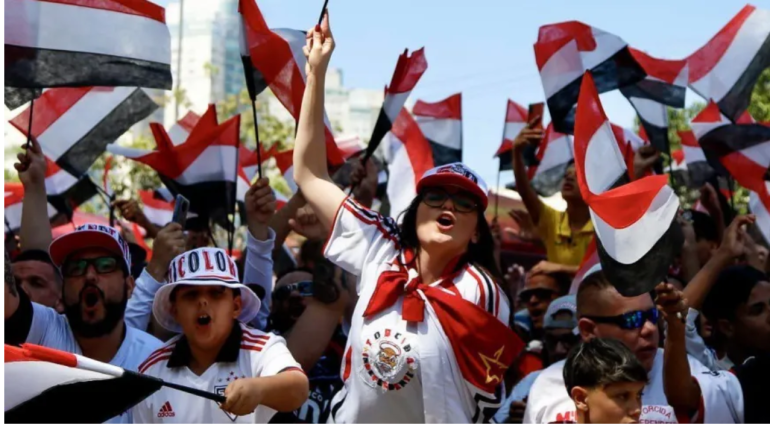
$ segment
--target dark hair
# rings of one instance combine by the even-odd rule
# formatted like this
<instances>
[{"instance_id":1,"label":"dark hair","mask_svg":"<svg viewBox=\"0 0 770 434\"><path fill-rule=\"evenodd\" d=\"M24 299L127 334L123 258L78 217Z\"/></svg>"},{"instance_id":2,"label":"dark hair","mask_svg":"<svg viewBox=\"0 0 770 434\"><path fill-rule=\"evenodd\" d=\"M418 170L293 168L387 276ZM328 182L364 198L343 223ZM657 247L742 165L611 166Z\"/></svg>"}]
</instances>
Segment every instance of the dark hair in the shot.
<instances>
[{"instance_id":1,"label":"dark hair","mask_svg":"<svg viewBox=\"0 0 770 434\"><path fill-rule=\"evenodd\" d=\"M717 226L712 217L705 213L693 210L691 210L691 215L693 227L696 236L696 240L704 240L716 242L719 240Z\"/></svg>"},{"instance_id":2,"label":"dark hair","mask_svg":"<svg viewBox=\"0 0 770 434\"><path fill-rule=\"evenodd\" d=\"M735 312L739 305L747 302L753 288L759 283L768 281L767 275L751 266L747 265L736 265L723 270L718 277L704 301L702 310L704 314L709 320L726 319L731 320L735 318Z\"/></svg>"},{"instance_id":3,"label":"dark hair","mask_svg":"<svg viewBox=\"0 0 770 434\"><path fill-rule=\"evenodd\" d=\"M276 281L277 282L288 274L296 272L304 272L312 275L313 274L313 270L307 267L293 267L282 271L281 273L277 274L275 282Z\"/></svg>"},{"instance_id":4,"label":"dark hair","mask_svg":"<svg viewBox=\"0 0 770 434\"><path fill-rule=\"evenodd\" d=\"M309 263L314 263L320 261L324 259L323 250L324 245L324 241L316 240L312 240L308 239L301 245L299 253L299 258L304 267Z\"/></svg>"},{"instance_id":5,"label":"dark hair","mask_svg":"<svg viewBox=\"0 0 770 434\"><path fill-rule=\"evenodd\" d=\"M594 388L622 382L640 382L647 383L649 379L646 369L626 346L618 340L610 339L593 338L576 346L570 351L563 368L563 375L565 386L569 395L574 387Z\"/></svg>"},{"instance_id":6,"label":"dark hair","mask_svg":"<svg viewBox=\"0 0 770 434\"><path fill-rule=\"evenodd\" d=\"M32 261L42 262L48 264L53 268L56 281L59 285L63 282L63 278L59 269L52 260L48 252L40 249L32 249L23 251L14 257L10 263L14 264L19 262Z\"/></svg>"},{"instance_id":7,"label":"dark hair","mask_svg":"<svg viewBox=\"0 0 770 434\"><path fill-rule=\"evenodd\" d=\"M549 274L556 282L559 289L559 292L562 296L567 294L572 283L573 278L569 273L563 272L555 272Z\"/></svg>"},{"instance_id":8,"label":"dark hair","mask_svg":"<svg viewBox=\"0 0 770 434\"><path fill-rule=\"evenodd\" d=\"M595 302L595 294L596 290L602 290L613 286L606 277L602 270L598 270L585 276L578 286L576 301L577 312L580 316L581 312L585 312L586 306Z\"/></svg>"},{"instance_id":9,"label":"dark hair","mask_svg":"<svg viewBox=\"0 0 770 434\"><path fill-rule=\"evenodd\" d=\"M476 213L478 218L477 228L479 237L477 243L470 243L463 258L458 264L458 268L465 264L470 263L480 268L485 271L499 283L503 281L494 256L494 240L482 207L478 205ZM399 229L399 240L402 248L412 249L415 253L419 252L420 246L416 228L417 212L419 206L422 201L423 195L421 191L410 204L408 208L402 213L403 217L402 223Z\"/></svg>"},{"instance_id":10,"label":"dark hair","mask_svg":"<svg viewBox=\"0 0 770 434\"><path fill-rule=\"evenodd\" d=\"M5 272L4 270L5 276L5 283L10 289L15 289L15 280L11 270L11 263L8 251L5 251Z\"/></svg>"}]
</instances>

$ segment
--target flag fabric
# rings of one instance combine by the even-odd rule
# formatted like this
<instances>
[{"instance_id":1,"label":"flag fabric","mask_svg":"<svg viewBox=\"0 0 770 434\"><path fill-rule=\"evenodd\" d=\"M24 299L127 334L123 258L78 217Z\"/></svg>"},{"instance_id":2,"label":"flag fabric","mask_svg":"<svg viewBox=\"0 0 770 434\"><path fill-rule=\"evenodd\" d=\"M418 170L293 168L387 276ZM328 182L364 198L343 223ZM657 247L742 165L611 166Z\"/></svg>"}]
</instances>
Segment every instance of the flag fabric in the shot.
<instances>
[{"instance_id":1,"label":"flag fabric","mask_svg":"<svg viewBox=\"0 0 770 434\"><path fill-rule=\"evenodd\" d=\"M762 72L770 66L770 11L760 9L747 4L740 12L707 43L687 58L689 69L689 87L705 99L715 101L720 110L729 120L736 121L749 105L750 97L756 82Z\"/></svg>"},{"instance_id":2,"label":"flag fabric","mask_svg":"<svg viewBox=\"0 0 770 434\"><path fill-rule=\"evenodd\" d=\"M402 108L400 113L396 119L390 132L387 136L388 140L385 157L389 172L389 181L387 187L387 192L390 203L390 216L397 219L405 211L416 196L416 188L417 184L425 172L435 167L430 143L423 134L418 124L405 108Z\"/></svg>"},{"instance_id":3,"label":"flag fabric","mask_svg":"<svg viewBox=\"0 0 770 434\"><path fill-rule=\"evenodd\" d=\"M749 191L749 211L756 216L756 224L765 241L766 242L770 243L770 194L767 188L759 192Z\"/></svg>"},{"instance_id":4,"label":"flag fabric","mask_svg":"<svg viewBox=\"0 0 770 434\"><path fill-rule=\"evenodd\" d=\"M626 97L635 109L640 120L642 129L646 134L650 143L658 150L666 154L670 154L670 146L668 136L668 120L667 107L684 108L688 74L687 60L666 60L654 58L641 51L629 48L630 53L634 58L644 69L646 76L643 80L620 88L620 92Z\"/></svg>"},{"instance_id":5,"label":"flag fabric","mask_svg":"<svg viewBox=\"0 0 770 434\"><path fill-rule=\"evenodd\" d=\"M291 29L269 29L261 13L254 0L239 0L239 10L243 24L242 42L244 46L242 57L247 47L253 71L246 71L247 85L257 72L261 78L270 88L276 97L298 122L305 86L305 70L306 58L303 52L305 41L305 32ZM344 161L336 145L328 118L324 112L327 160L330 166L335 167L342 165ZM253 90L253 85L249 89L250 94Z\"/></svg>"},{"instance_id":6,"label":"flag fabric","mask_svg":"<svg viewBox=\"0 0 770 434\"><path fill-rule=\"evenodd\" d=\"M441 101L434 103L428 103L418 100L412 109L412 113L422 132L431 145L434 163L437 166L458 162L462 162L463 145L462 130L462 95L457 93Z\"/></svg>"},{"instance_id":7,"label":"flag fabric","mask_svg":"<svg viewBox=\"0 0 770 434\"><path fill-rule=\"evenodd\" d=\"M4 207L5 229L6 234L18 232L21 226L22 208L22 202L24 195L24 186L20 183L4 182ZM49 202L47 205L47 213L50 221L57 220L58 212Z\"/></svg>"},{"instance_id":8,"label":"flag fabric","mask_svg":"<svg viewBox=\"0 0 770 434\"><path fill-rule=\"evenodd\" d=\"M154 191L148 190L139 190L138 192L139 198L143 206L143 213L152 224L162 227L164 226L172 220L175 204L175 200L168 201L158 195Z\"/></svg>"},{"instance_id":9,"label":"flag fabric","mask_svg":"<svg viewBox=\"0 0 770 434\"><path fill-rule=\"evenodd\" d=\"M581 88L576 116L574 148L578 183L583 198L588 205L596 235L596 247L604 273L623 296L636 296L650 291L664 279L675 256L675 246L681 245L679 227L675 220L679 204L677 196L667 184L666 175L653 175L629 182L628 169L599 99L599 94L590 73L586 72Z\"/></svg>"},{"instance_id":10,"label":"flag fabric","mask_svg":"<svg viewBox=\"0 0 770 434\"><path fill-rule=\"evenodd\" d=\"M759 124L733 124L720 110L718 106L714 101L710 101L706 108L692 119L691 124L693 132L709 163L716 169L717 173L724 176L729 175L746 188L756 192L763 191L765 179L770 179L766 174L770 165L770 127Z\"/></svg>"},{"instance_id":11,"label":"flag fabric","mask_svg":"<svg viewBox=\"0 0 770 434\"><path fill-rule=\"evenodd\" d=\"M348 161L347 160L357 155L366 150L366 144L362 141L360 137L356 135L350 135L348 136L341 136L335 138L339 149L342 155L344 160Z\"/></svg>"},{"instance_id":12,"label":"flag fabric","mask_svg":"<svg viewBox=\"0 0 770 434\"><path fill-rule=\"evenodd\" d=\"M598 264L600 263L596 248L596 237L594 236L588 246L579 266L578 270L573 279L569 291L568 295L576 295L581 282L592 270L596 269Z\"/></svg>"},{"instance_id":13,"label":"flag fabric","mask_svg":"<svg viewBox=\"0 0 770 434\"><path fill-rule=\"evenodd\" d=\"M242 145L239 147L239 158L240 164L244 171L246 177L249 181L253 180L258 173L258 167L259 159L256 150L249 149ZM265 149L264 145L261 142L259 145L262 164L263 164L273 157L278 151L278 144L274 143L270 149Z\"/></svg>"},{"instance_id":14,"label":"flag fabric","mask_svg":"<svg viewBox=\"0 0 770 434\"><path fill-rule=\"evenodd\" d=\"M5 0L5 84L12 87L25 88L79 87L86 86L136 86L172 90L170 32L165 24L165 9L147 0Z\"/></svg>"},{"instance_id":15,"label":"flag fabric","mask_svg":"<svg viewBox=\"0 0 770 434\"><path fill-rule=\"evenodd\" d=\"M518 135L527 125L528 111L520 105L509 99L507 105L505 121L503 132L503 137L502 142L494 157L499 157L499 171L512 170L512 155L513 141Z\"/></svg>"},{"instance_id":16,"label":"flag fabric","mask_svg":"<svg viewBox=\"0 0 770 434\"><path fill-rule=\"evenodd\" d=\"M154 112L158 107L142 89L126 87L109 88L97 87L84 87L80 88L60 88L47 90L35 102L32 114L28 108L9 122L23 134L27 135L30 115L32 115L32 138L38 142L46 156L55 161L57 165L74 176L78 177L86 173L95 160L105 151L107 145L115 141L132 126ZM31 3L48 3L44 2L31 1Z\"/></svg>"},{"instance_id":17,"label":"flag fabric","mask_svg":"<svg viewBox=\"0 0 770 434\"><path fill-rule=\"evenodd\" d=\"M39 97L42 93L42 89L15 88L6 86L4 89L4 101L6 106L9 110L13 110Z\"/></svg>"},{"instance_id":18,"label":"flag fabric","mask_svg":"<svg viewBox=\"0 0 770 434\"><path fill-rule=\"evenodd\" d=\"M66 216L68 221L70 221L74 212L79 206L98 194L97 187L87 174L79 177L75 177L61 168L51 160L47 158L47 163L45 183L48 203L54 207L58 212Z\"/></svg>"},{"instance_id":19,"label":"flag fabric","mask_svg":"<svg viewBox=\"0 0 770 434\"><path fill-rule=\"evenodd\" d=\"M563 180L568 166L573 160L573 147L571 137L555 131L551 122L546 129L544 138L538 147L535 156L537 164L528 167L528 177L533 188L540 196L549 197L560 191Z\"/></svg>"},{"instance_id":20,"label":"flag fabric","mask_svg":"<svg viewBox=\"0 0 770 434\"><path fill-rule=\"evenodd\" d=\"M629 179L633 178L634 156L638 149L644 146L645 142L643 138L635 133L631 130L612 123L610 125L614 137L617 143L626 165L628 172Z\"/></svg>"},{"instance_id":21,"label":"flag fabric","mask_svg":"<svg viewBox=\"0 0 770 434\"><path fill-rule=\"evenodd\" d=\"M645 78L646 74L643 68L632 55L626 42L614 35L578 21L569 21L540 27L537 41L534 46L535 56L551 117L555 130L562 133L572 134L574 127L575 105L577 101L583 73L588 70L592 73L598 92L602 93L632 85Z\"/></svg>"},{"instance_id":22,"label":"flag fabric","mask_svg":"<svg viewBox=\"0 0 770 434\"><path fill-rule=\"evenodd\" d=\"M386 134L390 131L400 114L401 110L412 91L426 70L428 66L424 53L424 48L414 51L410 57L407 48L399 57L390 83L385 89L385 95L383 105L379 113L372 135L368 144L366 155L371 156Z\"/></svg>"},{"instance_id":23,"label":"flag fabric","mask_svg":"<svg viewBox=\"0 0 770 434\"><path fill-rule=\"evenodd\" d=\"M212 219L223 227L227 227L227 215L233 212L237 183L237 176L240 169L238 158L240 114L219 125L214 126L204 125L195 128L184 144L177 146L173 145L162 125L152 122L151 127L157 146L155 150L150 151L109 145L108 151L142 163L154 169L159 175L161 180L173 195L181 194L190 200L190 210L200 216Z\"/></svg>"},{"instance_id":24,"label":"flag fabric","mask_svg":"<svg viewBox=\"0 0 770 434\"><path fill-rule=\"evenodd\" d=\"M5 423L102 423L127 411L162 387L163 383L152 377L139 375L115 366L70 353L25 343L22 347L5 346L4 357L5 385Z\"/></svg>"},{"instance_id":25,"label":"flag fabric","mask_svg":"<svg viewBox=\"0 0 770 434\"><path fill-rule=\"evenodd\" d=\"M699 188L706 182L715 175L714 169L710 165L693 132L691 131L677 131L681 143L684 162L687 172L687 177L691 188L695 189Z\"/></svg>"},{"instance_id":26,"label":"flag fabric","mask_svg":"<svg viewBox=\"0 0 770 434\"><path fill-rule=\"evenodd\" d=\"M190 110L184 117L180 119L172 126L168 132L168 134L173 144L177 146L185 142L189 136L192 130L200 120L201 116Z\"/></svg>"}]
</instances>

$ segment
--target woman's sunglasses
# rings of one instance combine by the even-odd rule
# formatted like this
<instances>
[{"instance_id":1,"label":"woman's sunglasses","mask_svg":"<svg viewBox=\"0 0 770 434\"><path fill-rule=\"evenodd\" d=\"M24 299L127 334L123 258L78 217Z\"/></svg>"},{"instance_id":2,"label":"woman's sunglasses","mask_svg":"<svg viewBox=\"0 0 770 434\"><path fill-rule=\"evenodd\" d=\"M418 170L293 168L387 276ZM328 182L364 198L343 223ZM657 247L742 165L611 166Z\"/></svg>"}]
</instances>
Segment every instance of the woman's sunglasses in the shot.
<instances>
[{"instance_id":1,"label":"woman's sunglasses","mask_svg":"<svg viewBox=\"0 0 770 434\"><path fill-rule=\"evenodd\" d=\"M97 274L107 274L116 271L119 267L118 259L114 257L99 257L95 258L75 260L66 262L63 267L62 274L66 277L80 277L84 275L91 264L92 264Z\"/></svg>"},{"instance_id":2,"label":"woman's sunglasses","mask_svg":"<svg viewBox=\"0 0 770 434\"><path fill-rule=\"evenodd\" d=\"M461 213L469 213L474 211L478 206L477 199L473 195L464 192L450 193L440 188L430 187L432 188L425 188L422 193L422 202L428 206L434 208L439 208L443 206L447 200L451 199L454 205L455 210Z\"/></svg>"},{"instance_id":3,"label":"woman's sunglasses","mask_svg":"<svg viewBox=\"0 0 770 434\"><path fill-rule=\"evenodd\" d=\"M273 291L273 298L276 300L283 300L288 299L291 293L298 290L299 296L306 297L313 296L313 283L309 281L302 281L298 282L281 286L277 288Z\"/></svg>"},{"instance_id":4,"label":"woman's sunglasses","mask_svg":"<svg viewBox=\"0 0 770 434\"><path fill-rule=\"evenodd\" d=\"M659 317L659 312L656 308L652 308L646 311L635 311L627 312L621 315L605 317L599 316L582 316L597 323L613 324L618 326L622 329L629 330L634 330L642 328L647 321L657 325Z\"/></svg>"}]
</instances>

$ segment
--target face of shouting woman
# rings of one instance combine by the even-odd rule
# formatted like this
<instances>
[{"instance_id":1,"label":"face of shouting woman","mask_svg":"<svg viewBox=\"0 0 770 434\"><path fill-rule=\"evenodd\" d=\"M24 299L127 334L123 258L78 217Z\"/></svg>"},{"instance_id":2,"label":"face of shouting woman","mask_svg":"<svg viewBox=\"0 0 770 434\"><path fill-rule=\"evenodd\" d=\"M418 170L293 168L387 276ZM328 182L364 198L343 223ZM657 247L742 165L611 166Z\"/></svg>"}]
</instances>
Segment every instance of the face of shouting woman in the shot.
<instances>
[{"instance_id":1,"label":"face of shouting woman","mask_svg":"<svg viewBox=\"0 0 770 434\"><path fill-rule=\"evenodd\" d=\"M422 200L417 210L416 223L417 236L421 248L427 251L440 251L450 253L454 256L461 254L467 250L469 243L478 242L478 201L474 195L456 187L447 186L442 188L432 187L424 188L421 193Z\"/></svg>"}]
</instances>

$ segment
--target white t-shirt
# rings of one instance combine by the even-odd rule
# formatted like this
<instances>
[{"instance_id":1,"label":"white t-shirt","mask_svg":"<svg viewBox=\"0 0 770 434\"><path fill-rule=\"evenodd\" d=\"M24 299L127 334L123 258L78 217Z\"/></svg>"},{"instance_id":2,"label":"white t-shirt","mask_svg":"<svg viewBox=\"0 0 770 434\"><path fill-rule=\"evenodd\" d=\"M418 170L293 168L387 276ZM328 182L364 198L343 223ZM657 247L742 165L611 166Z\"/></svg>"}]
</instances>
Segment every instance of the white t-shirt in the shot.
<instances>
[{"instance_id":1,"label":"white t-shirt","mask_svg":"<svg viewBox=\"0 0 770 434\"><path fill-rule=\"evenodd\" d=\"M185 342L178 345L182 336L174 337L163 347L149 356L140 367L141 373L161 378L167 381L223 395L227 386L234 380L245 378L267 377L289 370L301 370L300 366L291 355L283 338L269 333L265 333L239 323L240 328L235 327L216 362L200 376L195 375L185 364L189 359L189 348ZM213 401L173 389L163 387L154 394L133 408L134 423L268 423L277 411L265 406L259 406L254 413L244 416L238 416L225 412Z\"/></svg>"},{"instance_id":2,"label":"white t-shirt","mask_svg":"<svg viewBox=\"0 0 770 434\"><path fill-rule=\"evenodd\" d=\"M694 358L688 357L692 377L698 381L701 391L701 406L692 422L713 423L743 423L743 397L740 384L734 375L725 371L710 371ZM568 395L563 378L564 361L560 361L544 369L531 388L523 423L556 423L576 421L574 403ZM659 349L649 374L649 382L643 391L640 423L661 424L674 424L686 421L678 421L673 408L668 405L663 386L663 350Z\"/></svg>"},{"instance_id":3,"label":"white t-shirt","mask_svg":"<svg viewBox=\"0 0 770 434\"><path fill-rule=\"evenodd\" d=\"M32 302L33 310L32 321L26 342L82 355L82 352L73 334L65 315L58 314L55 310ZM162 342L147 333L126 325L126 333L123 341L118 351L109 363L128 370L137 371L140 364L154 351L162 346ZM121 415L111 419L107 423L132 423L131 412L126 412Z\"/></svg>"},{"instance_id":4,"label":"white t-shirt","mask_svg":"<svg viewBox=\"0 0 770 434\"><path fill-rule=\"evenodd\" d=\"M502 391L491 398L485 395L464 379L449 342L429 303L425 304L425 319L421 322L408 322L402 319L403 296L388 310L368 318L363 316L382 272L399 268L395 264L401 254L397 242L398 233L395 221L363 207L350 198L340 205L324 254L334 263L346 271L359 277L359 299L354 312L341 372L345 387L332 399L329 423L466 423L488 421L500 405ZM441 279L431 285L485 308L502 322L508 324L509 306L500 288L484 272L468 264L458 272ZM413 269L408 271L410 279L418 275Z\"/></svg>"}]
</instances>

